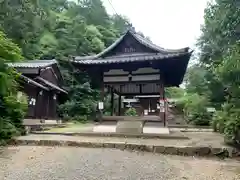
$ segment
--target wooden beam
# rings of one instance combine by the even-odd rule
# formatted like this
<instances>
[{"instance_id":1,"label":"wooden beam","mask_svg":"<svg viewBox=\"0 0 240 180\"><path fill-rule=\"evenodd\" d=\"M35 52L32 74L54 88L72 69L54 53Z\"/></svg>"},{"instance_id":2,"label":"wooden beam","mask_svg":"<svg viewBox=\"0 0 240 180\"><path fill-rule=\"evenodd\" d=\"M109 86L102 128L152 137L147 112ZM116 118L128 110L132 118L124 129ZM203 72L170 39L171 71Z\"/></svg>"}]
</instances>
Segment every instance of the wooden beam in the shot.
<instances>
[{"instance_id":1,"label":"wooden beam","mask_svg":"<svg viewBox=\"0 0 240 180\"><path fill-rule=\"evenodd\" d=\"M154 92L152 93L121 93L122 96L131 96L144 95L159 95L159 92Z\"/></svg>"},{"instance_id":2,"label":"wooden beam","mask_svg":"<svg viewBox=\"0 0 240 180\"><path fill-rule=\"evenodd\" d=\"M142 86L144 85L140 84L139 85L139 91L141 95L142 93Z\"/></svg>"},{"instance_id":3,"label":"wooden beam","mask_svg":"<svg viewBox=\"0 0 240 180\"><path fill-rule=\"evenodd\" d=\"M138 76L145 75L143 76L148 75L160 75L160 73L152 72L148 73L134 73L136 74L132 73L132 76ZM129 74L130 73L126 74L105 74L104 77L115 77L128 76Z\"/></svg>"},{"instance_id":4,"label":"wooden beam","mask_svg":"<svg viewBox=\"0 0 240 180\"><path fill-rule=\"evenodd\" d=\"M146 81L130 81L132 82L128 81L114 82L104 82L104 84L110 85L114 85L117 84L115 85L122 84L120 85L127 84L144 84L155 83L159 84L160 82L160 80L148 80Z\"/></svg>"}]
</instances>

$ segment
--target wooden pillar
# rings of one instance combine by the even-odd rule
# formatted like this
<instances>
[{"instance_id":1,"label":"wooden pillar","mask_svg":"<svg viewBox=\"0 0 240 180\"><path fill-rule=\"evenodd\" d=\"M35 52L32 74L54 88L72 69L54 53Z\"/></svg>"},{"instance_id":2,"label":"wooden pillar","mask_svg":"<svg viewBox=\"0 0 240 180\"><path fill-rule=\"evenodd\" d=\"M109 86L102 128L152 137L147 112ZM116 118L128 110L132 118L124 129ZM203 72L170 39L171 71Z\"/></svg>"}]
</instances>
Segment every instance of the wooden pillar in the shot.
<instances>
[{"instance_id":1,"label":"wooden pillar","mask_svg":"<svg viewBox=\"0 0 240 180\"><path fill-rule=\"evenodd\" d=\"M111 116L113 116L114 112L114 92L112 87L110 88L111 96Z\"/></svg>"},{"instance_id":2,"label":"wooden pillar","mask_svg":"<svg viewBox=\"0 0 240 180\"><path fill-rule=\"evenodd\" d=\"M166 127L166 108L165 95L164 84L165 83L161 82L160 91L160 100L159 98L160 103L162 100L164 103L164 107L161 106L161 103L160 104L160 113L159 111L160 115L159 113L160 119L162 119L164 124L164 127ZM162 112L162 108L164 108L164 112Z\"/></svg>"},{"instance_id":3,"label":"wooden pillar","mask_svg":"<svg viewBox=\"0 0 240 180\"><path fill-rule=\"evenodd\" d=\"M100 82L101 80L100 84L101 82L100 87L100 102L103 102L104 104L104 93L105 95L104 90L104 75L102 71L101 74ZM103 109L99 109L99 114L100 112L99 116L99 120L102 121L103 119Z\"/></svg>"},{"instance_id":4,"label":"wooden pillar","mask_svg":"<svg viewBox=\"0 0 240 180\"><path fill-rule=\"evenodd\" d=\"M118 100L118 116L121 116L121 103L122 105L121 100L121 95L119 95Z\"/></svg>"},{"instance_id":5,"label":"wooden pillar","mask_svg":"<svg viewBox=\"0 0 240 180\"><path fill-rule=\"evenodd\" d=\"M164 104L164 111L163 115L164 127L166 127L166 105L165 92L165 88L163 83L163 89L162 87L163 91L162 89L163 94Z\"/></svg>"}]
</instances>

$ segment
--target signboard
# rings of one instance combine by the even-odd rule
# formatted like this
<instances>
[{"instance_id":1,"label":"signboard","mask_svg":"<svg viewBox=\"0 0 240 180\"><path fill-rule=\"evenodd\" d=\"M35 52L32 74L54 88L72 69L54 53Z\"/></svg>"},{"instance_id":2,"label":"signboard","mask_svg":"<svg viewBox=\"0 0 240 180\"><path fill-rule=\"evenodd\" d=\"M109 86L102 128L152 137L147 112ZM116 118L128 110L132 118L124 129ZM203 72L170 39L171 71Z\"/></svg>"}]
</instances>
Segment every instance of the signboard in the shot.
<instances>
[{"instance_id":1,"label":"signboard","mask_svg":"<svg viewBox=\"0 0 240 180\"><path fill-rule=\"evenodd\" d=\"M148 109L147 111L145 108L144 113L145 116L148 115Z\"/></svg>"},{"instance_id":2,"label":"signboard","mask_svg":"<svg viewBox=\"0 0 240 180\"><path fill-rule=\"evenodd\" d=\"M207 112L216 112L216 109L213 107L207 107L206 110L207 108Z\"/></svg>"},{"instance_id":3,"label":"signboard","mask_svg":"<svg viewBox=\"0 0 240 180\"><path fill-rule=\"evenodd\" d=\"M165 112L165 107L160 107L160 112Z\"/></svg>"},{"instance_id":4,"label":"signboard","mask_svg":"<svg viewBox=\"0 0 240 180\"><path fill-rule=\"evenodd\" d=\"M137 99L124 99L123 102L128 103L135 102L139 102L139 100Z\"/></svg>"},{"instance_id":5,"label":"signboard","mask_svg":"<svg viewBox=\"0 0 240 180\"><path fill-rule=\"evenodd\" d=\"M162 99L159 101L160 107L164 107L165 105L165 103L163 99Z\"/></svg>"},{"instance_id":6,"label":"signboard","mask_svg":"<svg viewBox=\"0 0 240 180\"><path fill-rule=\"evenodd\" d=\"M104 108L104 103L103 102L99 102L98 104L98 108L99 110L103 110Z\"/></svg>"}]
</instances>

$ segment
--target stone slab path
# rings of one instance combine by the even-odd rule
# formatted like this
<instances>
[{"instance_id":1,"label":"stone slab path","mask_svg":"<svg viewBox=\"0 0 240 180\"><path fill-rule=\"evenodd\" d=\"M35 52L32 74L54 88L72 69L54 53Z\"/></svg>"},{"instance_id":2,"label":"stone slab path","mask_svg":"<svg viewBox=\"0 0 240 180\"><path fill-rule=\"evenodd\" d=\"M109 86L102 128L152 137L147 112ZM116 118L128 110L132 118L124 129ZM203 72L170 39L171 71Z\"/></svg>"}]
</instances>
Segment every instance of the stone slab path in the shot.
<instances>
[{"instance_id":1,"label":"stone slab path","mask_svg":"<svg viewBox=\"0 0 240 180\"><path fill-rule=\"evenodd\" d=\"M167 128L163 127L162 123L154 122L146 122L143 129L143 133L152 134L169 134L170 132L169 128L165 127Z\"/></svg>"},{"instance_id":2,"label":"stone slab path","mask_svg":"<svg viewBox=\"0 0 240 180\"><path fill-rule=\"evenodd\" d=\"M0 179L3 180L84 180L240 180L240 163L234 160L221 160L190 157L185 157L147 153L139 153L109 149L70 148L68 147L46 147L23 146L5 148L0 155L0 160L1 164L0 169Z\"/></svg>"},{"instance_id":3,"label":"stone slab path","mask_svg":"<svg viewBox=\"0 0 240 180\"><path fill-rule=\"evenodd\" d=\"M163 123L152 122L154 123L145 123L144 127L143 128L143 133L150 134L168 134L170 133L169 128L164 128L162 124ZM112 133L116 132L116 129L117 123L111 122L113 123L105 122L104 123L97 125L96 124L93 128L93 132L104 133Z\"/></svg>"},{"instance_id":4,"label":"stone slab path","mask_svg":"<svg viewBox=\"0 0 240 180\"><path fill-rule=\"evenodd\" d=\"M93 132L98 132L101 133L99 132L106 133L112 133L116 132L116 125L109 125L99 124L101 125L97 125L93 127Z\"/></svg>"}]
</instances>

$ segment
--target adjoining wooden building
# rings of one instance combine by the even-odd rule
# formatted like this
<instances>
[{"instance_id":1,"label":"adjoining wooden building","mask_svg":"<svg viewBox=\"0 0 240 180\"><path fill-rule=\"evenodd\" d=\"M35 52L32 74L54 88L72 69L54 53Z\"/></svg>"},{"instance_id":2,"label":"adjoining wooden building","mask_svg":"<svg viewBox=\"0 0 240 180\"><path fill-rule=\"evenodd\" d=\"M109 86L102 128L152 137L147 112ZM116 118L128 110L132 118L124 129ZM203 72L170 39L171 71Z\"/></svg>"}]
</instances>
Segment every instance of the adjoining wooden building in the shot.
<instances>
[{"instance_id":1,"label":"adjoining wooden building","mask_svg":"<svg viewBox=\"0 0 240 180\"><path fill-rule=\"evenodd\" d=\"M179 86L182 82L192 51L190 51L188 47L175 50L166 49L159 47L132 30L129 30L118 39L109 47L97 55L82 57L74 57L71 61L75 67L82 71L86 71L92 78L93 86L99 87L101 90L101 97L103 103L104 93L108 90L110 90L111 94L115 93L119 95L119 116L121 109L121 96L132 97L138 95L160 95L159 106L160 104L160 118L165 122L166 118L165 114L166 110L166 106L164 102L164 87ZM114 106L112 102L112 110Z\"/></svg>"},{"instance_id":2,"label":"adjoining wooden building","mask_svg":"<svg viewBox=\"0 0 240 180\"><path fill-rule=\"evenodd\" d=\"M63 84L63 79L60 72L57 61L55 60L34 60L30 61L26 61L15 63L9 63L8 65L14 68L21 74L19 79L20 87L20 91L24 92L28 97L28 111L25 119L55 120L58 119L57 112L57 105L63 101L66 97L67 92L62 88Z\"/></svg>"}]
</instances>

